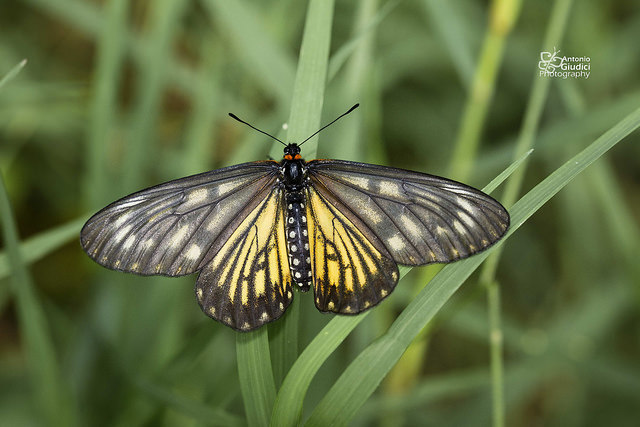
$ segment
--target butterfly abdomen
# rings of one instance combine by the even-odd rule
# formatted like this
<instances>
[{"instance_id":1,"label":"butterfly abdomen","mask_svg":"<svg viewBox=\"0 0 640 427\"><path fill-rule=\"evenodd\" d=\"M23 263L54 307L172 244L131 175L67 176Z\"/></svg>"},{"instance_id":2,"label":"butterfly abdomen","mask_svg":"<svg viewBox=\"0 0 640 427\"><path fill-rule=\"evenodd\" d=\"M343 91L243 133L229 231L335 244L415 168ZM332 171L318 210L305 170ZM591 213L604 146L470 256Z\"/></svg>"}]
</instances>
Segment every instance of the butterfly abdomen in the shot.
<instances>
[{"instance_id":1,"label":"butterfly abdomen","mask_svg":"<svg viewBox=\"0 0 640 427\"><path fill-rule=\"evenodd\" d=\"M308 291L312 284L312 278L310 254L306 210L303 193L296 191L288 191L285 196L286 210L286 228L287 246L290 268L293 279L298 285L300 290L304 292Z\"/></svg>"}]
</instances>

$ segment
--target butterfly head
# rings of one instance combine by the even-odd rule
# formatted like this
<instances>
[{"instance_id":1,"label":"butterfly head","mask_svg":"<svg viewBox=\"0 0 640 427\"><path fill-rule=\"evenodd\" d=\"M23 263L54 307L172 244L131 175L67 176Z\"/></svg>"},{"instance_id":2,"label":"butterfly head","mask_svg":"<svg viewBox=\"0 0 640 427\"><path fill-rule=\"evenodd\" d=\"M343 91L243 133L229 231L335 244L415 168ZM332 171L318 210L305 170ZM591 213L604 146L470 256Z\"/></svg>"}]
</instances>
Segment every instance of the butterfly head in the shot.
<instances>
[{"instance_id":1,"label":"butterfly head","mask_svg":"<svg viewBox=\"0 0 640 427\"><path fill-rule=\"evenodd\" d=\"M287 160L296 160L301 159L300 150L300 148L298 144L294 143L289 143L291 144L286 145L284 149L284 159Z\"/></svg>"}]
</instances>

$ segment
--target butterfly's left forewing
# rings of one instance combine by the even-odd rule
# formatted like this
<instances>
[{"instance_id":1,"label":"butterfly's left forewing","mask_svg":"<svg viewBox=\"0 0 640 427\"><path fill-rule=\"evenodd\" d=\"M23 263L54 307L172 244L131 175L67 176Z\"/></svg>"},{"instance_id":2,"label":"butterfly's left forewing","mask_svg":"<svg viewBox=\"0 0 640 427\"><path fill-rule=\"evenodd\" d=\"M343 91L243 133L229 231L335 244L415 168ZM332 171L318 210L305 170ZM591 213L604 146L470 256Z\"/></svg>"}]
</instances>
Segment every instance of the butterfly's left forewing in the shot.
<instances>
[{"instance_id":1,"label":"butterfly's left forewing","mask_svg":"<svg viewBox=\"0 0 640 427\"><path fill-rule=\"evenodd\" d=\"M196 285L196 297L203 311L211 317L237 330L248 331L280 318L292 300L292 279L288 263L285 233L283 191L280 187L275 186L270 193L238 226L215 256L201 269Z\"/></svg>"},{"instance_id":2,"label":"butterfly's left forewing","mask_svg":"<svg viewBox=\"0 0 640 427\"><path fill-rule=\"evenodd\" d=\"M337 160L315 160L307 163L311 183L324 198L341 207L342 211L376 247L384 247L395 262L408 265L420 265L442 262L449 262L468 257L491 246L503 236L509 225L509 214L501 204L481 191L460 183L436 176L381 166Z\"/></svg>"}]
</instances>

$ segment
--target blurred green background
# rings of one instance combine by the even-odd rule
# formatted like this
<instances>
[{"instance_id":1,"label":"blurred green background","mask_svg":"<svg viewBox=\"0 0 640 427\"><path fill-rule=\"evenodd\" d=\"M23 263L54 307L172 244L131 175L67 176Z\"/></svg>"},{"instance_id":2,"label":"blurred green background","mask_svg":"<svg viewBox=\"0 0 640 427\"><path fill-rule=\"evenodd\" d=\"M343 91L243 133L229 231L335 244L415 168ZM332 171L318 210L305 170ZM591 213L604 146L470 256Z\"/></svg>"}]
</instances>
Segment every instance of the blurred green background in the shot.
<instances>
[{"instance_id":1,"label":"blurred green background","mask_svg":"<svg viewBox=\"0 0 640 427\"><path fill-rule=\"evenodd\" d=\"M134 276L105 270L88 259L78 244L79 229L89 215L119 197L162 181L241 162L281 156L281 147L227 117L229 111L285 139L283 125L288 119L308 4L302 1L157 0L153 1L21 0L0 2L0 76L9 76L0 86L0 167L20 241L19 258L11 258L4 239L0 259L0 425L244 425L247 415L236 366L236 333L202 315L193 295L194 276L176 279ZM320 135L317 156L371 162L449 176L481 188L530 147L536 149L516 173L510 194L492 193L509 205L640 105L640 3L632 1L417 1L335 1L322 123L327 122L358 101L362 107ZM637 259L640 248L640 152L637 131L601 158L547 204L502 246L502 255L464 284L350 421L351 425L493 425L632 426L640 421L640 270ZM440 267L412 269L387 301L372 311L325 362L309 388L302 417L303 422L353 359L388 327ZM591 67L589 79L539 77L540 53L555 48L568 56L589 56ZM309 295L300 295L299 348L303 349L333 317L316 312ZM288 370L274 367L276 388Z\"/></svg>"}]
</instances>

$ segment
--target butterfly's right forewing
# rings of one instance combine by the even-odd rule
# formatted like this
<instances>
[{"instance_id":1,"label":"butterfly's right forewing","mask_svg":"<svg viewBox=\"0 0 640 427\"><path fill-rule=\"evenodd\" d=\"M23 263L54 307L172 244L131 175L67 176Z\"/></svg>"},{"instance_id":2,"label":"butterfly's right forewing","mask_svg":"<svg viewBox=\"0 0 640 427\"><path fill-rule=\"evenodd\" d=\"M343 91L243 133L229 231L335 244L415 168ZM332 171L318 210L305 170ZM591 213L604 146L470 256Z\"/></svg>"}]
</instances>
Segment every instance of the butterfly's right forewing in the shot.
<instances>
[{"instance_id":1,"label":"butterfly's right forewing","mask_svg":"<svg viewBox=\"0 0 640 427\"><path fill-rule=\"evenodd\" d=\"M81 245L89 256L101 265L113 269L147 275L157 274L175 276L193 273L209 262L238 226L271 192L277 181L278 163L271 161L260 161L233 166L168 182L133 194L111 204L93 216L84 226L81 233Z\"/></svg>"}]
</instances>

